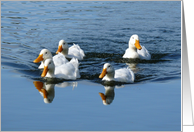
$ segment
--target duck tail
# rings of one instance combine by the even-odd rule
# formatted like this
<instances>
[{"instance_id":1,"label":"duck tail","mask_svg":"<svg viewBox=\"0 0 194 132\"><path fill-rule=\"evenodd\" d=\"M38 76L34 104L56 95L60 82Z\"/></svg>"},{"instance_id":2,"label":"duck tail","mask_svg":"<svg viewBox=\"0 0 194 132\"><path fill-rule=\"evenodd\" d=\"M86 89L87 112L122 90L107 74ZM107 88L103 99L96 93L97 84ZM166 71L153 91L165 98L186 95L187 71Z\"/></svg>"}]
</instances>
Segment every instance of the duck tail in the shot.
<instances>
[{"instance_id":1,"label":"duck tail","mask_svg":"<svg viewBox=\"0 0 194 132\"><path fill-rule=\"evenodd\" d=\"M78 59L76 58L72 58L70 62L71 63L72 63L75 68L75 76L76 78L80 78L79 65Z\"/></svg>"},{"instance_id":2,"label":"duck tail","mask_svg":"<svg viewBox=\"0 0 194 132\"><path fill-rule=\"evenodd\" d=\"M85 58L85 53L84 52L80 47L78 44L73 43L73 46L77 48L79 50L82 60L83 58L84 56Z\"/></svg>"},{"instance_id":3,"label":"duck tail","mask_svg":"<svg viewBox=\"0 0 194 132\"><path fill-rule=\"evenodd\" d=\"M130 77L131 75L131 82L134 82L135 78L134 72L128 67L127 68L129 71L130 76L129 74Z\"/></svg>"},{"instance_id":4,"label":"duck tail","mask_svg":"<svg viewBox=\"0 0 194 132\"><path fill-rule=\"evenodd\" d=\"M79 67L79 63L77 58L73 58L70 60L70 63L72 63L76 69L77 68Z\"/></svg>"}]
</instances>

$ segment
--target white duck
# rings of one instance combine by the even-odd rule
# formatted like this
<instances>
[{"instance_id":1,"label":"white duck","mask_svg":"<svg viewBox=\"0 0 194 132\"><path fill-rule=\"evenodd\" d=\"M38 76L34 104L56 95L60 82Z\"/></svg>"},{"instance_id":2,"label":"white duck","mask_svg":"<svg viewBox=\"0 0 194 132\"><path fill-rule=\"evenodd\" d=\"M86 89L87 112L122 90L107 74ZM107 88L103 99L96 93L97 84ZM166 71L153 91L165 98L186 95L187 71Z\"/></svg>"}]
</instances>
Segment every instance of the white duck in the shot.
<instances>
[{"instance_id":1,"label":"white duck","mask_svg":"<svg viewBox=\"0 0 194 132\"><path fill-rule=\"evenodd\" d=\"M60 40L59 42L58 49L56 53L57 54L61 52L66 58L73 58L73 57L78 59L79 60L83 60L84 55L85 56L84 52L80 47L79 45L74 44L70 47L69 48L68 43L63 40Z\"/></svg>"},{"instance_id":2,"label":"white duck","mask_svg":"<svg viewBox=\"0 0 194 132\"><path fill-rule=\"evenodd\" d=\"M105 63L103 67L103 70L100 76L98 77L100 78L104 78L101 80L110 81L124 82L127 83L133 83L135 79L134 73L128 68L123 68L115 70L114 69L111 64L107 63Z\"/></svg>"},{"instance_id":3,"label":"white duck","mask_svg":"<svg viewBox=\"0 0 194 132\"><path fill-rule=\"evenodd\" d=\"M138 35L134 34L136 35L132 35L130 39L128 44L129 46L128 50L127 48L124 55L123 54L123 58L131 58L133 59L138 58L148 60L152 59L151 58L151 56L148 51L145 47L140 45L139 40L139 39Z\"/></svg>"},{"instance_id":4,"label":"white duck","mask_svg":"<svg viewBox=\"0 0 194 132\"><path fill-rule=\"evenodd\" d=\"M60 53L52 57L52 56L51 52L47 49L42 49L40 53L39 52L39 56L32 62L37 63L41 61L41 63L39 67L37 68L42 69L44 68L44 63L46 59L53 59L53 61L56 67L66 63L69 62L65 57L63 57L65 56Z\"/></svg>"},{"instance_id":5,"label":"white duck","mask_svg":"<svg viewBox=\"0 0 194 132\"><path fill-rule=\"evenodd\" d=\"M56 78L61 78L69 80L77 80L75 79L80 78L80 75L78 67L79 67L79 63L77 59L73 58L72 60L71 58L71 61L61 65L57 67L55 67L55 66L52 59L46 59L44 63L44 69L41 75L41 77Z\"/></svg>"}]
</instances>

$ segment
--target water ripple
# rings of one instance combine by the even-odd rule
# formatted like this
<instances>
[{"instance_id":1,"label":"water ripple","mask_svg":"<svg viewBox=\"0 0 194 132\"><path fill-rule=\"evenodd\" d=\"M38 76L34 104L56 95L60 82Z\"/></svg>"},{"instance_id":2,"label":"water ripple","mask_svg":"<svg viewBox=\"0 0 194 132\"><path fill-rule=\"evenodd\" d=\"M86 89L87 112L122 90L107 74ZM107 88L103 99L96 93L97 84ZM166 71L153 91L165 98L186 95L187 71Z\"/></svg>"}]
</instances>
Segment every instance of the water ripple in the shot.
<instances>
[{"instance_id":1,"label":"water ripple","mask_svg":"<svg viewBox=\"0 0 194 132\"><path fill-rule=\"evenodd\" d=\"M168 10L161 7L155 9L154 4L149 5L149 2L106 2L102 1L94 2L69 2L65 1L61 2L21 1L23 2L2 2L1 19L1 32L2 36L1 51L1 55L2 67L15 70L19 73L28 78L41 80L41 71L37 68L40 64L34 64L33 61L38 55L41 49L46 48L50 50L54 56L55 54L59 40L62 39L66 40L70 46L74 43L79 44L81 48L85 51L86 57L80 63L80 72L81 76L80 80L84 79L99 83L103 83L98 77L102 69L104 63L108 62L112 64L116 69L124 67L129 67L134 71L136 79L134 83L139 83L149 81L154 81L169 80L179 78L181 74L181 23L180 10ZM128 47L128 43L129 39L132 34L138 34L140 38L140 43L148 49L151 55L151 60L129 59L123 59L122 57L125 51ZM150 7L140 8L142 4L152 6ZM177 8L180 6L172 4ZM168 4L169 8L170 9L172 5ZM148 10L150 12L143 13Z\"/></svg>"}]
</instances>

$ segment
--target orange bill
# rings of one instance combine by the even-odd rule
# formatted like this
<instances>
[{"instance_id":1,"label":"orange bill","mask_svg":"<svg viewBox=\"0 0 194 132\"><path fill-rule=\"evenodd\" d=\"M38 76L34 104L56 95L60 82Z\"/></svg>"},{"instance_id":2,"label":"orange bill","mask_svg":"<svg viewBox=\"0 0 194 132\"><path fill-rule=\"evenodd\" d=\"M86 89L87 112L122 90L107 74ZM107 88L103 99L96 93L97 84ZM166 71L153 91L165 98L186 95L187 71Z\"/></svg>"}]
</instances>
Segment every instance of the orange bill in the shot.
<instances>
[{"instance_id":1,"label":"orange bill","mask_svg":"<svg viewBox=\"0 0 194 132\"><path fill-rule=\"evenodd\" d=\"M39 81L34 81L33 83L35 86L37 90L38 88L39 93L43 87L43 83Z\"/></svg>"},{"instance_id":2,"label":"orange bill","mask_svg":"<svg viewBox=\"0 0 194 132\"><path fill-rule=\"evenodd\" d=\"M140 46L139 40L135 40L135 47L140 50L142 49L141 44Z\"/></svg>"},{"instance_id":3,"label":"orange bill","mask_svg":"<svg viewBox=\"0 0 194 132\"><path fill-rule=\"evenodd\" d=\"M39 55L33 62L35 63L39 63L37 62L43 61L43 54Z\"/></svg>"},{"instance_id":4,"label":"orange bill","mask_svg":"<svg viewBox=\"0 0 194 132\"><path fill-rule=\"evenodd\" d=\"M101 97L104 102L106 100L106 96L102 93L99 93L99 94Z\"/></svg>"},{"instance_id":5,"label":"orange bill","mask_svg":"<svg viewBox=\"0 0 194 132\"><path fill-rule=\"evenodd\" d=\"M43 72L42 71L41 77L45 77L48 71L48 66L45 66Z\"/></svg>"},{"instance_id":6,"label":"orange bill","mask_svg":"<svg viewBox=\"0 0 194 132\"><path fill-rule=\"evenodd\" d=\"M100 74L99 78L103 78L106 74L106 72L107 74L106 69L103 69L102 73Z\"/></svg>"},{"instance_id":7,"label":"orange bill","mask_svg":"<svg viewBox=\"0 0 194 132\"><path fill-rule=\"evenodd\" d=\"M57 55L60 51L61 53L63 49L61 44L58 48L57 52L56 53Z\"/></svg>"},{"instance_id":8,"label":"orange bill","mask_svg":"<svg viewBox=\"0 0 194 132\"><path fill-rule=\"evenodd\" d=\"M47 91L45 89L41 89L41 91L43 94L43 98L47 98Z\"/></svg>"}]
</instances>

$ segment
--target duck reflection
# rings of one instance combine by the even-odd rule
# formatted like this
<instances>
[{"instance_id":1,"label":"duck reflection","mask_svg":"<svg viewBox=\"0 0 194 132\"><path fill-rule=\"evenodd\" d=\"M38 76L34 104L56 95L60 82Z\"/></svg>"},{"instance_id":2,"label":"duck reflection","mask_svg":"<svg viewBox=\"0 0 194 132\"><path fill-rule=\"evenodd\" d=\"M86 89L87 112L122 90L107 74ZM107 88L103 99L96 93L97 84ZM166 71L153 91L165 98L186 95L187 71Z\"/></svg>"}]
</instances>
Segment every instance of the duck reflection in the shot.
<instances>
[{"instance_id":1,"label":"duck reflection","mask_svg":"<svg viewBox=\"0 0 194 132\"><path fill-rule=\"evenodd\" d=\"M115 95L115 91L114 93L115 86L104 86L105 90L105 94L100 92L99 93L100 97L101 96L102 101L104 105L109 105L113 102Z\"/></svg>"},{"instance_id":2,"label":"duck reflection","mask_svg":"<svg viewBox=\"0 0 194 132\"><path fill-rule=\"evenodd\" d=\"M43 98L44 103L52 103L53 100L55 96L55 86L62 88L64 88L68 86L72 86L74 90L74 87L77 87L77 82L65 82L57 84L45 82L44 83L39 81L34 81L33 83L36 88L43 97Z\"/></svg>"},{"instance_id":3,"label":"duck reflection","mask_svg":"<svg viewBox=\"0 0 194 132\"><path fill-rule=\"evenodd\" d=\"M64 88L68 86L72 86L73 88L72 87L73 91L76 86L77 88L78 82L64 82L62 83L56 84L57 87Z\"/></svg>"},{"instance_id":4,"label":"duck reflection","mask_svg":"<svg viewBox=\"0 0 194 132\"><path fill-rule=\"evenodd\" d=\"M99 94L101 98L104 105L109 105L113 102L115 95L115 90L114 92L115 88L117 89L126 87L124 85L118 82L112 81L106 81L102 83L103 87L104 85L105 93L103 93L99 92Z\"/></svg>"},{"instance_id":5,"label":"duck reflection","mask_svg":"<svg viewBox=\"0 0 194 132\"><path fill-rule=\"evenodd\" d=\"M54 88L55 84L49 84L38 81L35 81L33 82L36 88L43 97L44 103L51 103L53 100L55 95L55 91Z\"/></svg>"},{"instance_id":6,"label":"duck reflection","mask_svg":"<svg viewBox=\"0 0 194 132\"><path fill-rule=\"evenodd\" d=\"M137 66L138 63L126 63L127 66L135 73L136 73L140 70L139 69Z\"/></svg>"}]
</instances>

